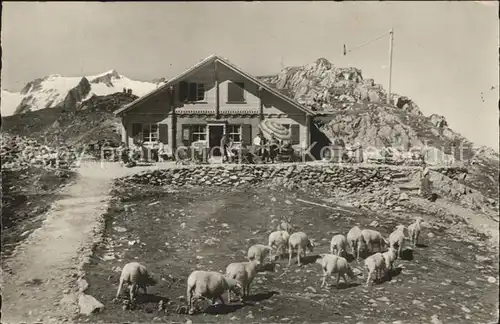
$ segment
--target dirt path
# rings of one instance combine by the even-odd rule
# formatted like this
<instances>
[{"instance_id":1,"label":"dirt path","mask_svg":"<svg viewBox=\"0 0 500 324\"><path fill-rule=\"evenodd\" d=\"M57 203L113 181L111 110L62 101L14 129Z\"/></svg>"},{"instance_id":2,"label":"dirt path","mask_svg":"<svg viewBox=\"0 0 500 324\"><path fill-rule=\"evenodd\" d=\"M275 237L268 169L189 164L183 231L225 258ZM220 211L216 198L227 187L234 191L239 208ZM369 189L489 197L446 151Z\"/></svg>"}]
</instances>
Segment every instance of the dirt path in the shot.
<instances>
[{"instance_id":1,"label":"dirt path","mask_svg":"<svg viewBox=\"0 0 500 324\"><path fill-rule=\"evenodd\" d=\"M103 168L98 164L84 164L79 170L79 175L77 181L69 187L63 189L62 198L54 203L41 228L33 232L31 236L17 248L14 256L5 262L5 268L10 270L3 273L3 285L2 290L3 296L2 323L60 322L64 318L72 317L78 309L76 304L61 302L64 294L75 281L79 254L83 246L87 246L92 243L92 232L97 223L99 218L107 209L109 197L108 193L111 185L112 179L133 171L118 166Z\"/></svg>"}]
</instances>

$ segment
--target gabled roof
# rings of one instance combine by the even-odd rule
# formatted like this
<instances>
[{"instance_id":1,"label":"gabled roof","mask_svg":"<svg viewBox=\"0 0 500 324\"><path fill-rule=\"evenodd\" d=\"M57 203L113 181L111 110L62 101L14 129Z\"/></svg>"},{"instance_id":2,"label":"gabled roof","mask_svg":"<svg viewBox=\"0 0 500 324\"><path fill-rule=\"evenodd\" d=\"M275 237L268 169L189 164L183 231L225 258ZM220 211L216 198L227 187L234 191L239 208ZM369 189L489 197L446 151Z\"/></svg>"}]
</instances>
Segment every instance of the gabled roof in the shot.
<instances>
[{"instance_id":1,"label":"gabled roof","mask_svg":"<svg viewBox=\"0 0 500 324\"><path fill-rule=\"evenodd\" d=\"M313 111L296 102L280 92L276 89L274 89L265 83L259 80L255 77L245 72L236 66L227 61L227 60L216 55L211 55L174 78L152 91L128 104L114 112L115 115L120 115L133 108L138 104L148 98L166 89L171 85L176 83L188 75L201 68L211 63L216 62L220 63L237 73L246 78L267 91L289 103L298 109L309 115L316 115Z\"/></svg>"}]
</instances>

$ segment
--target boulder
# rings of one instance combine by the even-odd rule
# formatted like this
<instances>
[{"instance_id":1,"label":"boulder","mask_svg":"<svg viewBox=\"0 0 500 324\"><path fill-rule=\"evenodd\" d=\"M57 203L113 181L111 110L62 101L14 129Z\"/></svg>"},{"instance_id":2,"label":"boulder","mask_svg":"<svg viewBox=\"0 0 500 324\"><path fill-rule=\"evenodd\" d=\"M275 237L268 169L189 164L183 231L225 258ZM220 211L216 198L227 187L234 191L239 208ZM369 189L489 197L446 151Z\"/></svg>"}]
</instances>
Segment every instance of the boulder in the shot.
<instances>
[{"instance_id":1,"label":"boulder","mask_svg":"<svg viewBox=\"0 0 500 324\"><path fill-rule=\"evenodd\" d=\"M92 296L91 295L83 294L83 293L79 296L78 303L80 310L80 314L87 315L88 315L101 311L104 307L104 305Z\"/></svg>"}]
</instances>

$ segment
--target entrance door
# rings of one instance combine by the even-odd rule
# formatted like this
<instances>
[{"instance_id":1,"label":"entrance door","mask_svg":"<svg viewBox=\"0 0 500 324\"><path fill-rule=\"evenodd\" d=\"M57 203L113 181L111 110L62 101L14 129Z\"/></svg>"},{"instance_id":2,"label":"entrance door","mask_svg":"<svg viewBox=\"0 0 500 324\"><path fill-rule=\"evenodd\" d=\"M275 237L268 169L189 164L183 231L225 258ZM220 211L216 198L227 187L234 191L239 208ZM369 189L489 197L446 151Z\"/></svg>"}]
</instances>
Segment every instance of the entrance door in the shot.
<instances>
[{"instance_id":1,"label":"entrance door","mask_svg":"<svg viewBox=\"0 0 500 324\"><path fill-rule=\"evenodd\" d=\"M209 145L210 149L211 149L216 146L220 146L220 144L224 131L224 126L222 125L209 125ZM220 156L222 155L220 150L219 149L215 149L211 152L213 152L213 156Z\"/></svg>"}]
</instances>

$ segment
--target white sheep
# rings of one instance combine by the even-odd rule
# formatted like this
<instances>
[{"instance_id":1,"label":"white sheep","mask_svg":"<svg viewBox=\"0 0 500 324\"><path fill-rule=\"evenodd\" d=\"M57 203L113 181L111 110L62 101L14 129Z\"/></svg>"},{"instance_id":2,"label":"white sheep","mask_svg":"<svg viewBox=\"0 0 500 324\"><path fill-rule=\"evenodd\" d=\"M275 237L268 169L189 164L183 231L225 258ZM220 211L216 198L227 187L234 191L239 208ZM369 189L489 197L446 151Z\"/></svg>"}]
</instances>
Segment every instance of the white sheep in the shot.
<instances>
[{"instance_id":1,"label":"white sheep","mask_svg":"<svg viewBox=\"0 0 500 324\"><path fill-rule=\"evenodd\" d=\"M390 246L387 252L382 253L382 255L385 261L385 267L387 270L391 270L393 269L393 265L397 257L396 250L391 247Z\"/></svg>"},{"instance_id":2,"label":"white sheep","mask_svg":"<svg viewBox=\"0 0 500 324\"><path fill-rule=\"evenodd\" d=\"M321 286L322 288L326 283L327 277L335 273L337 274L337 280L336 284L338 287L341 275L343 278L345 283L349 283L346 278L346 274L352 279L356 278L349 264L346 259L340 256L335 255L331 254L320 254L318 259L315 261L322 266L323 272L323 280Z\"/></svg>"},{"instance_id":3,"label":"white sheep","mask_svg":"<svg viewBox=\"0 0 500 324\"><path fill-rule=\"evenodd\" d=\"M295 249L297 250L297 255L298 265L300 265L300 257L302 253L305 258L307 249L312 253L315 245L313 240L308 238L307 234L303 232L297 232L290 235L288 242L289 254L289 262L288 264L290 267L291 263L292 254Z\"/></svg>"},{"instance_id":4,"label":"white sheep","mask_svg":"<svg viewBox=\"0 0 500 324\"><path fill-rule=\"evenodd\" d=\"M273 260L272 253L272 249L276 247L276 254L278 257L282 255L285 249L286 251L288 247L288 242L290 235L287 231L273 231L269 236L268 245L270 248L269 258L271 262Z\"/></svg>"},{"instance_id":5,"label":"white sheep","mask_svg":"<svg viewBox=\"0 0 500 324\"><path fill-rule=\"evenodd\" d=\"M145 266L137 262L130 262L125 265L122 270L120 278L118 290L116 296L118 298L123 288L123 284L127 284L129 286L129 290L130 302L134 302L135 298L139 288L142 288L145 294L147 294L147 286L152 286L158 283L148 272Z\"/></svg>"},{"instance_id":6,"label":"white sheep","mask_svg":"<svg viewBox=\"0 0 500 324\"><path fill-rule=\"evenodd\" d=\"M397 245L397 258L400 258L405 238L405 236L404 232L405 226L403 225L398 225L394 231L390 234L389 239L389 247L395 250Z\"/></svg>"},{"instance_id":7,"label":"white sheep","mask_svg":"<svg viewBox=\"0 0 500 324\"><path fill-rule=\"evenodd\" d=\"M340 256L347 253L347 244L348 246L347 240L345 236L341 234L338 234L333 236L330 245L330 250L331 254L335 254L339 256ZM336 253L333 253L335 249Z\"/></svg>"},{"instance_id":8,"label":"white sheep","mask_svg":"<svg viewBox=\"0 0 500 324\"><path fill-rule=\"evenodd\" d=\"M371 278L374 272L375 272L375 278L376 280L382 278L385 268L386 270L385 264L385 260L382 254L383 253L378 252L366 258L364 262L365 268L368 272L367 277L366 286L368 286Z\"/></svg>"},{"instance_id":9,"label":"white sheep","mask_svg":"<svg viewBox=\"0 0 500 324\"><path fill-rule=\"evenodd\" d=\"M360 245L359 243L362 238L361 234L361 230L358 226L354 226L354 227L350 229L347 235L347 240L351 248L352 252L356 259L357 261L359 258L359 253Z\"/></svg>"},{"instance_id":10,"label":"white sheep","mask_svg":"<svg viewBox=\"0 0 500 324\"><path fill-rule=\"evenodd\" d=\"M249 295L250 291L250 286L257 272L257 268L258 264L256 260L248 262L242 262L232 263L227 266L226 271L226 277L236 280L240 283L243 288L242 295L244 297ZM229 302L231 302L231 292L229 292Z\"/></svg>"},{"instance_id":11,"label":"white sheep","mask_svg":"<svg viewBox=\"0 0 500 324\"><path fill-rule=\"evenodd\" d=\"M373 248L374 244L378 246L379 251L382 251L388 244L388 243L381 234L381 233L375 230L367 229L363 229L361 232L361 240L357 243L363 242L367 247L369 252L374 252ZM358 256L359 254L359 244L358 246Z\"/></svg>"},{"instance_id":12,"label":"white sheep","mask_svg":"<svg viewBox=\"0 0 500 324\"><path fill-rule=\"evenodd\" d=\"M409 225L408 227L408 231L410 239L410 241L414 248L418 243L418 239L420 235L421 231L421 221L423 221L423 218L421 217L416 217L415 222Z\"/></svg>"},{"instance_id":13,"label":"white sheep","mask_svg":"<svg viewBox=\"0 0 500 324\"><path fill-rule=\"evenodd\" d=\"M247 253L247 259L250 261L256 260L260 266L263 264L266 257L270 254L271 248L268 246L261 244L257 244L250 247Z\"/></svg>"},{"instance_id":14,"label":"white sheep","mask_svg":"<svg viewBox=\"0 0 500 324\"><path fill-rule=\"evenodd\" d=\"M222 296L226 291L233 291L237 296L241 295L242 286L236 279L228 278L217 272L196 270L190 274L187 280L187 296L189 313L192 314L194 310L193 307L193 299L204 298L211 300L213 305L219 299L223 305L224 304L224 300Z\"/></svg>"}]
</instances>

